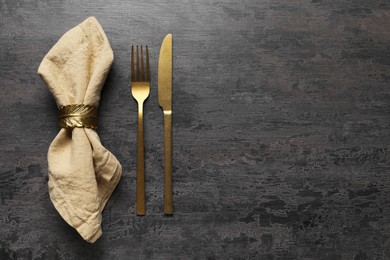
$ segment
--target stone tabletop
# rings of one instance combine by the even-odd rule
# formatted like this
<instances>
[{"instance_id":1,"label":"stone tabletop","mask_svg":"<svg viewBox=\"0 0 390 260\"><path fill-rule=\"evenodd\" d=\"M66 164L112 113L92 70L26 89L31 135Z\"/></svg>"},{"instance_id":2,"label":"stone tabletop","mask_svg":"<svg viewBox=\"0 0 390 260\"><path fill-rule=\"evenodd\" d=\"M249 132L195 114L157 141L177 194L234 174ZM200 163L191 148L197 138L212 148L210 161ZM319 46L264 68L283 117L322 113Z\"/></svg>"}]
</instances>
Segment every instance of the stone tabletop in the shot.
<instances>
[{"instance_id":1,"label":"stone tabletop","mask_svg":"<svg viewBox=\"0 0 390 260\"><path fill-rule=\"evenodd\" d=\"M390 259L390 1L270 0L212 0L90 1L0 0L0 259L260 259L287 260ZM47 149L58 132L56 105L51 95L37 74L37 69L43 57L64 33L90 16L96 16L105 31L116 56L103 90L99 111L99 135L104 146L115 154L123 166L123 177L103 212L103 236L94 244L85 243L77 232L65 223L53 207L48 194ZM145 217L135 216L135 193L137 105L130 93L130 47L134 44L149 45L152 80L150 97L145 105L145 141L147 212ZM170 217L163 215L163 142L162 113L157 101L157 64L160 45L167 32L173 35L173 137L174 215Z\"/></svg>"}]
</instances>

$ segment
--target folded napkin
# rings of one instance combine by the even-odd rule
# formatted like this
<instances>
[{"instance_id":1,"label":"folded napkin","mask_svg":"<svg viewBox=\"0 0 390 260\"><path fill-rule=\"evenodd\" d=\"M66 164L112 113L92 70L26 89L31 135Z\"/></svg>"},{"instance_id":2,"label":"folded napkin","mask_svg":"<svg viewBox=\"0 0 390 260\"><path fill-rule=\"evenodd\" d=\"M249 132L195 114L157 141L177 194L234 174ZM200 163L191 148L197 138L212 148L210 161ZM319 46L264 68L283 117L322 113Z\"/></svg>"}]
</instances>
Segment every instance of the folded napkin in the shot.
<instances>
[{"instance_id":1,"label":"folded napkin","mask_svg":"<svg viewBox=\"0 0 390 260\"><path fill-rule=\"evenodd\" d=\"M87 241L93 243L101 236L102 211L106 203L116 186L120 178L122 168L115 156L102 146L98 135L95 131L96 123L96 115L85 110L92 110L96 111L99 103L100 93L113 60L113 53L107 38L101 26L94 17L90 17L77 26L65 33L44 58L38 69L38 73L41 77L54 97L60 110L60 115L64 116L60 121L61 130L50 145L48 153L49 191L51 200L57 210L66 222L78 231L81 236ZM76 107L68 105L78 105ZM92 119L89 123L87 119Z\"/></svg>"}]
</instances>

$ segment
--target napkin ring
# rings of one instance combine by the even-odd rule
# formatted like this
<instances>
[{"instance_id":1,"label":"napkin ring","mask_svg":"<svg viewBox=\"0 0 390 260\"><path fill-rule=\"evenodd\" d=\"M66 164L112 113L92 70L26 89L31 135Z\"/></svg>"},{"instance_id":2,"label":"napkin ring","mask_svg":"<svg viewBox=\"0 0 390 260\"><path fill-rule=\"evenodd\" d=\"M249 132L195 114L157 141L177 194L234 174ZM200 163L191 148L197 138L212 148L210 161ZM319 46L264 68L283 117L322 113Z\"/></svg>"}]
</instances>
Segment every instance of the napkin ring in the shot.
<instances>
[{"instance_id":1,"label":"napkin ring","mask_svg":"<svg viewBox=\"0 0 390 260\"><path fill-rule=\"evenodd\" d=\"M63 106L59 108L59 126L62 128L73 128L77 127L80 128L88 128L97 129L97 108L89 105L79 104L73 104L69 105Z\"/></svg>"}]
</instances>

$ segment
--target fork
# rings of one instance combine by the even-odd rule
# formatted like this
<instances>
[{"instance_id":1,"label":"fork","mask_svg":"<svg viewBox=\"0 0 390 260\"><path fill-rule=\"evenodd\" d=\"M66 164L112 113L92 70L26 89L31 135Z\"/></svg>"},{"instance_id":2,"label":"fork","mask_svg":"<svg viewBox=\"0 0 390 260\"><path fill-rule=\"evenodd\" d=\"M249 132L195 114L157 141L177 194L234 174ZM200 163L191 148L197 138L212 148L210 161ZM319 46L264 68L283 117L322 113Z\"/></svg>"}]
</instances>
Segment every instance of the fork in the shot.
<instances>
[{"instance_id":1,"label":"fork","mask_svg":"<svg viewBox=\"0 0 390 260\"><path fill-rule=\"evenodd\" d=\"M137 143L137 169L136 192L136 213L139 217L145 215L145 188L144 165L144 147L143 114L143 106L144 102L149 95L150 91L150 74L149 59L148 46L146 46L145 57L146 55L145 63L144 67L144 61L143 48L144 47L140 46L140 54L138 44L136 47L136 63L134 57L134 46L132 46L131 51L131 89L133 98L137 101L138 105L138 120Z\"/></svg>"}]
</instances>

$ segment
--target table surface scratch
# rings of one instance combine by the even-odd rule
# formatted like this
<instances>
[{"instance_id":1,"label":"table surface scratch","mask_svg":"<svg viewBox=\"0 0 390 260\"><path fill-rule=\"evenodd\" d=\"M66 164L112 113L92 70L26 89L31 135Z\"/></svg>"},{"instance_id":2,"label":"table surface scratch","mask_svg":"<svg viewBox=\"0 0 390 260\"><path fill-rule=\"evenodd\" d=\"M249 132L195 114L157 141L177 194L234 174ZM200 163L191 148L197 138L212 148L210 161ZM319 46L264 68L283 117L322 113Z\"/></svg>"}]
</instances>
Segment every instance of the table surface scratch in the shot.
<instances>
[{"instance_id":1,"label":"table surface scratch","mask_svg":"<svg viewBox=\"0 0 390 260\"><path fill-rule=\"evenodd\" d=\"M94 1L0 0L0 159L0 259L262 259L285 260L390 259L390 32L390 1L340 0L258 0L224 1L210 0ZM90 16L95 16L103 26L114 52L115 59L103 90L99 111L99 135L104 146L114 153L123 165L123 175L103 214L103 236L94 244L85 243L78 234L62 220L50 201L47 186L47 149L58 132L56 108L53 98L37 74L37 69L43 57L64 33ZM130 93L130 48L131 44L148 44L150 49L152 81L151 94L145 105L145 131L147 216L138 218L134 213L135 197L136 143L137 106ZM163 215L163 147L162 114L157 101L157 62L160 44L167 33L172 33L174 44L173 102L174 214L171 218Z\"/></svg>"}]
</instances>

